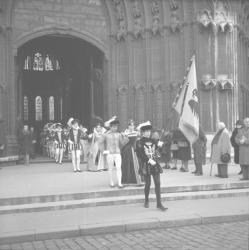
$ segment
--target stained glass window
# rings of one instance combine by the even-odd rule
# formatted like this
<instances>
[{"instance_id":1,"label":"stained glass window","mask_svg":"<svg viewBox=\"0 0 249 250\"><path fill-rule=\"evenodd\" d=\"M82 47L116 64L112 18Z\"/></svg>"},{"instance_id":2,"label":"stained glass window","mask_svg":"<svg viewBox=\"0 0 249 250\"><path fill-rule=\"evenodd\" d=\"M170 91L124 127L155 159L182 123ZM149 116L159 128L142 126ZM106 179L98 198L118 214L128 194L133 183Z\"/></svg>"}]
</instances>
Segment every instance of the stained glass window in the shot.
<instances>
[{"instance_id":1,"label":"stained glass window","mask_svg":"<svg viewBox=\"0 0 249 250\"><path fill-rule=\"evenodd\" d=\"M54 101L54 97L52 96L50 96L49 99L49 119L50 121L54 121L55 113Z\"/></svg>"},{"instance_id":2,"label":"stained glass window","mask_svg":"<svg viewBox=\"0 0 249 250\"><path fill-rule=\"evenodd\" d=\"M49 56L47 55L46 54L45 63L45 70L48 71L52 71L53 69L52 62Z\"/></svg>"},{"instance_id":3,"label":"stained glass window","mask_svg":"<svg viewBox=\"0 0 249 250\"><path fill-rule=\"evenodd\" d=\"M45 56L40 53L41 52L37 52L32 56L27 56L24 61L24 70L44 71L46 71L60 70L60 64L58 59L54 58L54 56L46 54Z\"/></svg>"},{"instance_id":4,"label":"stained glass window","mask_svg":"<svg viewBox=\"0 0 249 250\"><path fill-rule=\"evenodd\" d=\"M33 70L38 71L42 71L44 70L43 63L43 59L41 53L36 53L34 56L33 66Z\"/></svg>"},{"instance_id":5,"label":"stained glass window","mask_svg":"<svg viewBox=\"0 0 249 250\"><path fill-rule=\"evenodd\" d=\"M24 121L27 121L28 119L28 97L26 96L24 96L23 110L24 114L23 113L24 117Z\"/></svg>"},{"instance_id":6,"label":"stained glass window","mask_svg":"<svg viewBox=\"0 0 249 250\"><path fill-rule=\"evenodd\" d=\"M30 70L31 68L31 57L29 56L27 56L24 63L24 69L26 70Z\"/></svg>"},{"instance_id":7,"label":"stained glass window","mask_svg":"<svg viewBox=\"0 0 249 250\"><path fill-rule=\"evenodd\" d=\"M42 121L42 98L39 96L38 95L35 99L35 113L36 121Z\"/></svg>"}]
</instances>

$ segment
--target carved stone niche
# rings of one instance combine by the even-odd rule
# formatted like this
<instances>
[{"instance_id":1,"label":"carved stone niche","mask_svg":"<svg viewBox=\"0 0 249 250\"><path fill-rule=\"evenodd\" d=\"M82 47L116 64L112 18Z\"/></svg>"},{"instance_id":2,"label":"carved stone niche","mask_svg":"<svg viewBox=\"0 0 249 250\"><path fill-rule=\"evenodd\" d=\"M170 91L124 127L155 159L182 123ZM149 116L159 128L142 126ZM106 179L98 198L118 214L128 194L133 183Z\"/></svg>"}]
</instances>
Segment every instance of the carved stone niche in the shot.
<instances>
[{"instance_id":1,"label":"carved stone niche","mask_svg":"<svg viewBox=\"0 0 249 250\"><path fill-rule=\"evenodd\" d=\"M182 26L183 26L181 22L178 14L175 11L171 13L170 18L170 27L169 25L170 30L172 33L179 32L182 30Z\"/></svg>"},{"instance_id":2,"label":"carved stone niche","mask_svg":"<svg viewBox=\"0 0 249 250\"><path fill-rule=\"evenodd\" d=\"M207 75L203 75L202 78L201 82L202 86L202 89L205 90L211 90L213 87L214 89L217 83L216 79L212 79L212 78L211 74L205 74Z\"/></svg>"},{"instance_id":3,"label":"carved stone niche","mask_svg":"<svg viewBox=\"0 0 249 250\"><path fill-rule=\"evenodd\" d=\"M131 13L133 17L134 23L133 32L132 32L134 39L143 38L144 30L142 16L142 12L140 8L140 5L138 0L131 0L131 5L132 3L131 9Z\"/></svg>"},{"instance_id":4,"label":"carved stone niche","mask_svg":"<svg viewBox=\"0 0 249 250\"><path fill-rule=\"evenodd\" d=\"M181 84L181 82L179 81L172 81L170 84L170 88L172 91L176 91L179 87Z\"/></svg>"},{"instance_id":5,"label":"carved stone niche","mask_svg":"<svg viewBox=\"0 0 249 250\"><path fill-rule=\"evenodd\" d=\"M229 18L224 7L220 2L215 9L213 17L210 10L205 9L199 12L199 13L197 16L197 21L200 25L202 27L206 28L210 28L214 31L218 31L225 32L228 30L230 32L233 30L234 24Z\"/></svg>"},{"instance_id":6,"label":"carved stone niche","mask_svg":"<svg viewBox=\"0 0 249 250\"><path fill-rule=\"evenodd\" d=\"M160 24L160 5L158 0L153 0L151 4L152 4L151 9L152 19L151 32L153 36L160 35L161 33L161 29L162 31Z\"/></svg>"},{"instance_id":7,"label":"carved stone niche","mask_svg":"<svg viewBox=\"0 0 249 250\"><path fill-rule=\"evenodd\" d=\"M218 75L217 79L217 83L219 87L219 90L223 91L225 90L229 90L233 89L234 85L233 81L232 79L228 79L228 75L224 74L220 74L222 75Z\"/></svg>"},{"instance_id":8,"label":"carved stone niche","mask_svg":"<svg viewBox=\"0 0 249 250\"><path fill-rule=\"evenodd\" d=\"M113 0L113 5L115 10L117 22L118 24L118 28L116 36L117 41L120 41L125 40L125 39L127 35L127 28L125 14L124 10L124 6L123 6L121 1L119 0Z\"/></svg>"}]
</instances>

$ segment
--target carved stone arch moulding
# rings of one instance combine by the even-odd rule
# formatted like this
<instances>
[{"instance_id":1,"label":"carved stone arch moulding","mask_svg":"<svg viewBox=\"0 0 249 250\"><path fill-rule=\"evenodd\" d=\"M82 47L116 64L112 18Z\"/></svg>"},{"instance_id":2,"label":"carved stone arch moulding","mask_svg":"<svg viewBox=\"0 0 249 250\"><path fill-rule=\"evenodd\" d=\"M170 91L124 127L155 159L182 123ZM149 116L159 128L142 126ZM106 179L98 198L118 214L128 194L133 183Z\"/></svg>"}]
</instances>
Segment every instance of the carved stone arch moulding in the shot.
<instances>
[{"instance_id":1,"label":"carved stone arch moulding","mask_svg":"<svg viewBox=\"0 0 249 250\"><path fill-rule=\"evenodd\" d=\"M125 8L124 4L122 0L112 0L112 3L115 14L117 25L117 30L116 37L117 41L121 41L126 39L127 35L127 18L125 12Z\"/></svg>"},{"instance_id":2,"label":"carved stone arch moulding","mask_svg":"<svg viewBox=\"0 0 249 250\"><path fill-rule=\"evenodd\" d=\"M144 38L145 29L144 26L144 18L142 8L143 1L139 0L130 0L131 7L130 12L131 10L131 15L133 19L133 31L130 33L133 35L134 39Z\"/></svg>"},{"instance_id":3,"label":"carved stone arch moulding","mask_svg":"<svg viewBox=\"0 0 249 250\"><path fill-rule=\"evenodd\" d=\"M202 89L205 90L210 90L216 87L217 82L216 79L212 79L212 78L211 74L205 74L207 75L203 75L201 81Z\"/></svg>"},{"instance_id":4,"label":"carved stone arch moulding","mask_svg":"<svg viewBox=\"0 0 249 250\"><path fill-rule=\"evenodd\" d=\"M151 13L152 17L151 30L150 28L152 36L160 35L162 32L161 15L161 11L159 10L162 10L161 1L157 0L152 0L151 3Z\"/></svg>"},{"instance_id":5,"label":"carved stone arch moulding","mask_svg":"<svg viewBox=\"0 0 249 250\"><path fill-rule=\"evenodd\" d=\"M225 5L223 1L214 1L213 11L206 9L199 11L198 15L197 16L197 22L199 23L200 27L202 27L206 29L210 29L214 31L214 32L218 31L223 32L228 32L226 31L232 32L235 25L233 20L229 14L228 7L226 6Z\"/></svg>"},{"instance_id":6,"label":"carved stone arch moulding","mask_svg":"<svg viewBox=\"0 0 249 250\"><path fill-rule=\"evenodd\" d=\"M17 53L18 48L25 44L27 42L33 39L44 36L49 35L54 35L54 34L70 36L78 38L84 40L88 42L103 52L107 60L109 59L109 52L108 48L104 42L94 35L86 31L78 30L73 28L69 28L56 26L44 26L46 27L41 27L23 34L15 39L15 43L13 45L14 55L18 54Z\"/></svg>"},{"instance_id":7,"label":"carved stone arch moulding","mask_svg":"<svg viewBox=\"0 0 249 250\"><path fill-rule=\"evenodd\" d=\"M217 79L217 83L219 87L219 90L223 91L225 90L229 90L233 89L234 85L234 83L232 79L229 79L227 74L221 74L219 75L218 75Z\"/></svg>"}]
</instances>

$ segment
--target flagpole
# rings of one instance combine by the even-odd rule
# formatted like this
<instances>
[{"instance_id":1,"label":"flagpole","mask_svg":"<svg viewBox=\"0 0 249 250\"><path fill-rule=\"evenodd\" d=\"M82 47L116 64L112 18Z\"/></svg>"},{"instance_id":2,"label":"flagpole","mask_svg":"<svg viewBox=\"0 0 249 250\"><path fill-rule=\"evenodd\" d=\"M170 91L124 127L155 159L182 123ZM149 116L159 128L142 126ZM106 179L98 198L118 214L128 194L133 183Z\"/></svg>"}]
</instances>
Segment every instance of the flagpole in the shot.
<instances>
[{"instance_id":1,"label":"flagpole","mask_svg":"<svg viewBox=\"0 0 249 250\"><path fill-rule=\"evenodd\" d=\"M189 82L187 82L185 91L183 100L181 110L181 116L183 111L183 110L185 102L186 96L188 90L189 84ZM189 67L188 68L187 77L189 73L189 69L191 68L194 58L195 60L195 55L193 55L190 60Z\"/></svg>"}]
</instances>

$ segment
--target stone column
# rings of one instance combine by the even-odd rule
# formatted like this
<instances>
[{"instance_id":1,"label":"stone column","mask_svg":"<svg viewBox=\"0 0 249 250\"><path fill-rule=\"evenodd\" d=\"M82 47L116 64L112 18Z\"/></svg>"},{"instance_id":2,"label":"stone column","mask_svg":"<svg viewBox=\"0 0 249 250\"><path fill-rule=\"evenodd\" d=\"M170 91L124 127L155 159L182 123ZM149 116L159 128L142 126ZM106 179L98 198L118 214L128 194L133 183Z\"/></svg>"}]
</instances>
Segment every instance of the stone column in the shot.
<instances>
[{"instance_id":1,"label":"stone column","mask_svg":"<svg viewBox=\"0 0 249 250\"><path fill-rule=\"evenodd\" d=\"M166 110L166 106L163 110L163 88L161 84L155 84L151 85L151 88L153 96L153 123L156 129L162 129L163 127L163 115L164 117L163 111Z\"/></svg>"},{"instance_id":2,"label":"stone column","mask_svg":"<svg viewBox=\"0 0 249 250\"><path fill-rule=\"evenodd\" d=\"M141 84L138 84L134 86L135 105L135 114L137 124L144 122L145 116L145 102L146 88L145 86Z\"/></svg>"},{"instance_id":3,"label":"stone column","mask_svg":"<svg viewBox=\"0 0 249 250\"><path fill-rule=\"evenodd\" d=\"M117 89L117 93L118 97L117 96L118 110L118 116L121 126L122 129L127 126L127 122L129 118L128 115L128 89L127 85L122 85Z\"/></svg>"}]
</instances>

